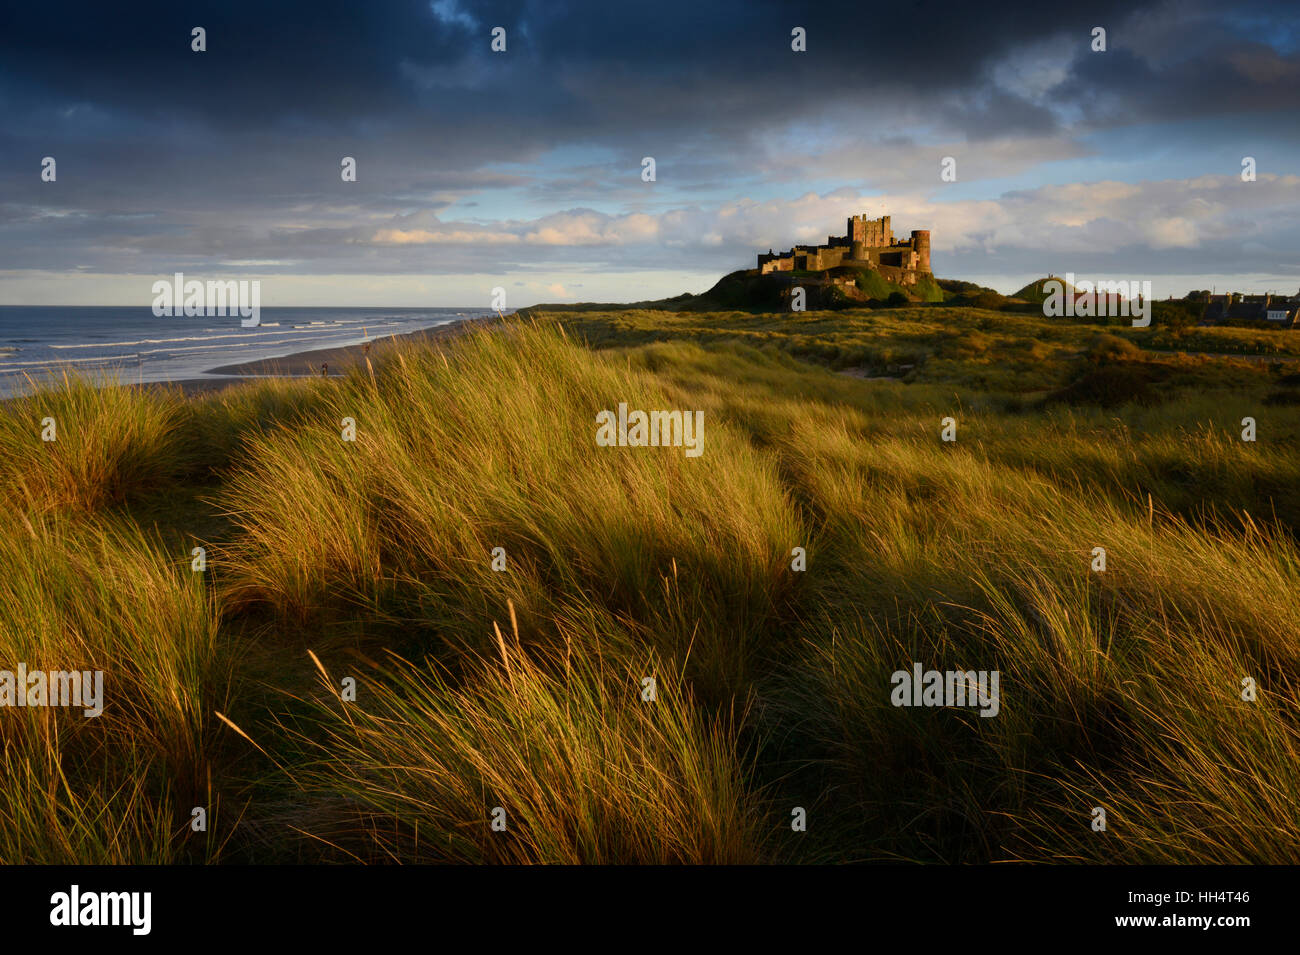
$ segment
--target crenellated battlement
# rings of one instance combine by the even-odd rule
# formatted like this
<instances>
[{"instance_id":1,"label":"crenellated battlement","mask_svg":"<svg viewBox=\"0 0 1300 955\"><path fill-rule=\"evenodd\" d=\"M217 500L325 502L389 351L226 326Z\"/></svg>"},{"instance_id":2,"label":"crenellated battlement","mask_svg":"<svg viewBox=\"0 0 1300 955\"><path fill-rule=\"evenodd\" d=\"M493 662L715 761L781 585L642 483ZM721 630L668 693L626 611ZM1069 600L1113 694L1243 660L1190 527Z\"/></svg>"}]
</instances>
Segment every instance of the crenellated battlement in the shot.
<instances>
[{"instance_id":1,"label":"crenellated battlement","mask_svg":"<svg viewBox=\"0 0 1300 955\"><path fill-rule=\"evenodd\" d=\"M856 266L875 269L901 285L914 285L921 274L931 273L930 252L930 232L926 230L913 230L909 239L895 240L892 231L890 215L871 220L864 214L848 217L845 236L829 236L826 244L819 246L799 246L780 254L771 251L757 256L757 266L762 274L781 271L819 271L842 266Z\"/></svg>"}]
</instances>

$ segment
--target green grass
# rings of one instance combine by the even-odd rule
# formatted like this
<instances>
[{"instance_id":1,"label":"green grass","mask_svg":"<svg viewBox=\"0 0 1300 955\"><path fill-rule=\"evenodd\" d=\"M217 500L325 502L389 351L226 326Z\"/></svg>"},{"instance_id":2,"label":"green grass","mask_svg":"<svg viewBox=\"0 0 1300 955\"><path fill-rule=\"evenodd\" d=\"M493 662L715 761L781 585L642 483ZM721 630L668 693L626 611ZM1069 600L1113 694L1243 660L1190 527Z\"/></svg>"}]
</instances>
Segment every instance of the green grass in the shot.
<instances>
[{"instance_id":1,"label":"green grass","mask_svg":"<svg viewBox=\"0 0 1300 955\"><path fill-rule=\"evenodd\" d=\"M0 656L7 671L24 662L29 670L103 671L105 706L99 717L85 718L81 709L5 708L2 715L5 785L0 788L0 861L63 864L154 863L216 858L220 844L188 829L193 806L205 807L212 818L219 816L210 785L211 762L216 752L213 709L224 706L234 659L219 648L217 609L201 578L133 525L104 521L85 526L21 513L4 520L0 537Z\"/></svg>"},{"instance_id":2,"label":"green grass","mask_svg":"<svg viewBox=\"0 0 1300 955\"><path fill-rule=\"evenodd\" d=\"M942 302L945 298L945 293L932 274L922 274L911 291L924 302Z\"/></svg>"},{"instance_id":3,"label":"green grass","mask_svg":"<svg viewBox=\"0 0 1300 955\"><path fill-rule=\"evenodd\" d=\"M1077 291L1074 286L1069 283L1062 277L1054 277L1050 279L1047 277L1033 281L1014 293L1010 297L1038 304L1042 304L1050 295L1046 285L1049 280L1059 283L1060 287L1056 294L1063 294L1067 291Z\"/></svg>"},{"instance_id":4,"label":"green grass","mask_svg":"<svg viewBox=\"0 0 1300 955\"><path fill-rule=\"evenodd\" d=\"M0 481L13 504L0 519L0 667L103 668L108 706L96 720L57 709L0 709L6 787L0 793L0 862L348 861L581 863L918 861L1289 862L1300 848L1300 548L1300 415L1283 396L1300 390L1287 331L1095 327L1020 314L935 305L790 314L660 312L632 309L535 314L335 380L269 382L188 400L174 390L103 388L73 380L0 409ZM892 706L890 675L916 661L928 669L999 670L1001 712ZM596 413L618 406L704 412L704 451L596 446ZM207 833L190 828L193 807L208 809ZM58 442L40 441L45 416L57 419ZM190 569L194 546L207 548L207 572ZM790 830L795 807L808 811L807 832ZM956 419L957 441L939 440L945 417ZM1245 416L1256 419L1257 441L1240 440ZM1093 808L1106 809L1107 832L1092 831Z\"/></svg>"},{"instance_id":5,"label":"green grass","mask_svg":"<svg viewBox=\"0 0 1300 955\"><path fill-rule=\"evenodd\" d=\"M897 284L886 279L877 270L864 268L857 270L857 276L855 283L859 291L870 299L885 301L894 293L906 294L904 289Z\"/></svg>"}]
</instances>

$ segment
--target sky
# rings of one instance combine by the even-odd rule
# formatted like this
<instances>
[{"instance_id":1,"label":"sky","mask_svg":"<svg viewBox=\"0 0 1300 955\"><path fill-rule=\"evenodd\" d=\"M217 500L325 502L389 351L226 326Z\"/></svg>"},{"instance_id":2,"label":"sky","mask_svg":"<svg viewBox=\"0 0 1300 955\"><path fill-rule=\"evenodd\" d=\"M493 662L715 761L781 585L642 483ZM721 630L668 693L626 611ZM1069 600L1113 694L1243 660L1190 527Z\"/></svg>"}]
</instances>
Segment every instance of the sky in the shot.
<instances>
[{"instance_id":1,"label":"sky","mask_svg":"<svg viewBox=\"0 0 1300 955\"><path fill-rule=\"evenodd\" d=\"M0 12L0 304L149 305L158 278L261 279L263 305L486 306L499 286L510 309L540 302L633 301L706 290L725 273L754 266L756 253L843 234L849 214L891 215L895 234L931 229L934 273L1012 291L1045 273L1152 281L1156 297L1200 290L1300 291L1300 4L1293 0L945 3L934 0L871 2L469 0L143 3L7 4ZM343 157L356 160L356 181L343 179ZM193 28L203 28L206 50L194 51ZM504 29L505 51L491 49L496 27ZM795 28L803 28L806 50L792 49ZM654 181L644 180L644 158L654 158ZM956 180L940 176L947 156Z\"/></svg>"}]
</instances>

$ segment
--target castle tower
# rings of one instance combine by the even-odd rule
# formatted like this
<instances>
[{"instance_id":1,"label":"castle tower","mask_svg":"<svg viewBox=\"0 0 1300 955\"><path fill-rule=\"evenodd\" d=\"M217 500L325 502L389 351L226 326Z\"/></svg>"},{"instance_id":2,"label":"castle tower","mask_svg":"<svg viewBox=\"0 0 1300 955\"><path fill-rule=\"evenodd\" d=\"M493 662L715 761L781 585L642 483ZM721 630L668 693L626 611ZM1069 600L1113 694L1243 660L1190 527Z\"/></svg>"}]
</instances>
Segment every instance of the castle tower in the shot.
<instances>
[{"instance_id":1,"label":"castle tower","mask_svg":"<svg viewBox=\"0 0 1300 955\"><path fill-rule=\"evenodd\" d=\"M912 246L918 257L918 270L925 272L931 272L930 251L930 232L926 230L913 230L911 234L912 240Z\"/></svg>"},{"instance_id":2,"label":"castle tower","mask_svg":"<svg viewBox=\"0 0 1300 955\"><path fill-rule=\"evenodd\" d=\"M867 249L887 247L893 244L893 238L889 215L876 219L868 219L864 213L863 215L849 217L847 224L847 238L851 247L854 242L861 241Z\"/></svg>"}]
</instances>

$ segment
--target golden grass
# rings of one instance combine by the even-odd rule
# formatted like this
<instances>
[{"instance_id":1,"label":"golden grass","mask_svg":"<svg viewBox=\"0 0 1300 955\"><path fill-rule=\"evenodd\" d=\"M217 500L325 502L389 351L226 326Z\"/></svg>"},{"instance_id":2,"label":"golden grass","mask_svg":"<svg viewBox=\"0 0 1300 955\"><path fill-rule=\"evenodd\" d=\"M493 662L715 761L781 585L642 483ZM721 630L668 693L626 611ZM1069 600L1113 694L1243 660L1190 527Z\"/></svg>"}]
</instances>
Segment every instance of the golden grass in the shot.
<instances>
[{"instance_id":1,"label":"golden grass","mask_svg":"<svg viewBox=\"0 0 1300 955\"><path fill-rule=\"evenodd\" d=\"M1286 862L1300 849L1300 601L1298 418L1292 406L1262 402L1279 377L1268 370L1121 350L1123 362L1164 362L1162 402L1105 409L1009 403L1008 386L1048 389L1066 381L1097 330L1046 327L1029 317L961 313L956 332L905 311L797 318L595 313L519 321L436 348L414 348L345 381L271 382L185 402L174 392L93 387L80 381L7 404L0 414L0 484L14 504L0 522L0 667L104 668L110 705L98 720L52 710L0 710L6 785L0 795L0 861L124 861L192 859L507 862L999 861ZM595 413L624 401L634 408L703 410L704 454L596 446ZM1000 671L1001 712L892 707L890 675L916 661L928 668ZM911 357L925 365L906 382L865 382L830 370ZM248 806L204 836L187 828L191 807ZM208 574L189 571L189 543L208 547ZM1239 418L1258 417L1260 441L1241 442ZM939 441L939 418L958 418L958 442ZM42 417L57 418L59 442L40 442ZM789 830L794 806L809 810L808 832ZM793 547L807 549L807 571L791 569ZM1106 809L1107 831L1092 830L1093 808ZM1106 548L1106 571L1091 569L1094 547ZM344 678L356 679L356 700L339 697ZM1024 368L998 371L1003 352ZM640 697L653 675L658 699Z\"/></svg>"}]
</instances>

